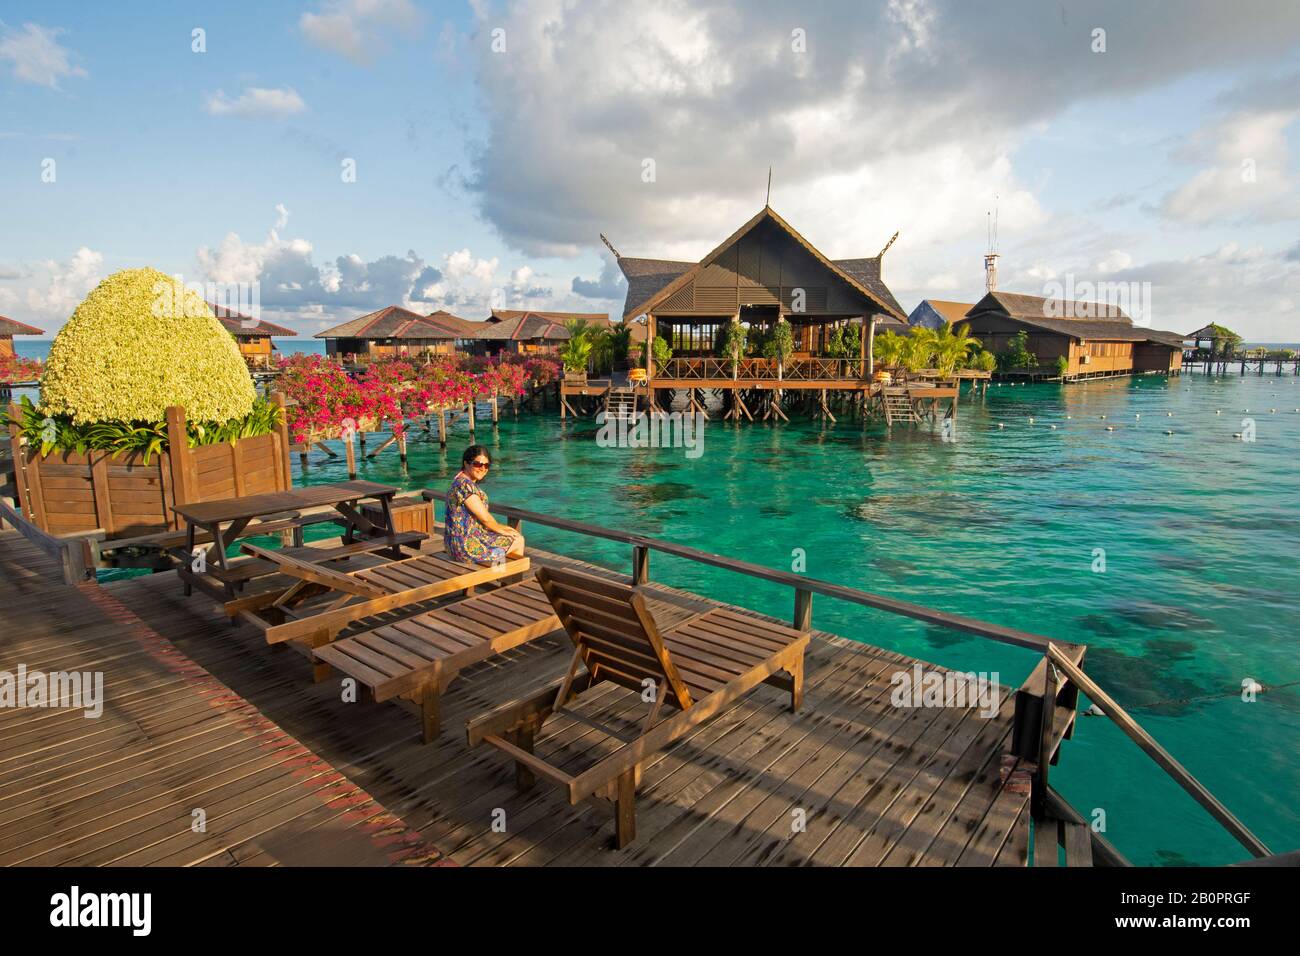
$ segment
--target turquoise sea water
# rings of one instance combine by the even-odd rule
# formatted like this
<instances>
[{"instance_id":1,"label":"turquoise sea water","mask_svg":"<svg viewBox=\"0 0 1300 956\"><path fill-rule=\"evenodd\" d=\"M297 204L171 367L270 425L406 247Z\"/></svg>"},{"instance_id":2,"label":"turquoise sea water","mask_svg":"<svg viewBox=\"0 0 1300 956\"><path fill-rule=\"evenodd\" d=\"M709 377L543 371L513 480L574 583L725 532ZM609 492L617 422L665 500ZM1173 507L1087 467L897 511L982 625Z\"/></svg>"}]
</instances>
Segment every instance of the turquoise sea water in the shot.
<instances>
[{"instance_id":1,"label":"turquoise sea water","mask_svg":"<svg viewBox=\"0 0 1300 956\"><path fill-rule=\"evenodd\" d=\"M1089 646L1086 670L1276 852L1300 847L1300 663L1295 629L1300 601L1300 411L1300 377L1210 377L1190 375L1070 385L995 386L984 399L963 398L954 442L929 429L793 422L779 425L709 423L700 457L689 460L682 449L602 449L591 420L561 424L553 411L479 427L478 440L493 449L494 469L485 486L495 502L642 533L789 571L797 548L813 576ZM1104 810L1108 837L1134 861L1143 864L1223 864L1248 854L1105 718L1084 718L1053 772L1053 782L1085 816ZM814 626L946 666L1000 674L1004 685L1017 686L1038 660L1028 651L819 597L814 604ZM658 554L651 558L653 579L785 617L793 610L789 590ZM405 473L392 449L359 467L359 476L411 488L447 489L469 435L461 423L445 452L434 442L413 441ZM529 542L626 571L631 560L625 546L526 525ZM310 483L345 479L345 465L315 453L304 480ZM1249 677L1268 688L1253 703L1242 701L1241 682ZM1236 440L1245 419L1254 419L1256 441Z\"/></svg>"},{"instance_id":2,"label":"turquoise sea water","mask_svg":"<svg viewBox=\"0 0 1300 956\"><path fill-rule=\"evenodd\" d=\"M701 457L689 460L682 449L598 448L591 420L561 424L554 410L480 426L477 439L493 449L494 472L485 485L493 501L646 534L789 571L798 548L812 576L1088 646L1087 671L1275 852L1300 848L1300 665L1296 629L1300 597L1300 377L1187 375L1180 378L1123 379L1085 384L992 387L986 398L963 397L954 442L929 429L794 422L778 425L709 423ZM1104 810L1107 837L1139 864L1222 864L1246 858L1245 851L1105 718L1083 718L1052 773L1053 783L1085 817ZM1017 686L1038 660L1032 652L817 597L814 626L956 669L998 672L1003 685ZM793 607L789 591L738 575L655 554L652 578L785 618ZM359 466L360 476L409 488L447 489L469 435L459 423L445 452L434 442L412 441L408 469L401 470L394 448ZM529 542L626 571L631 557L623 546L526 525ZM302 482L343 480L345 465L315 453ZM1240 685L1248 677L1266 686L1254 703L1242 702ZM1233 439L1254 420L1255 442ZM1104 550L1105 571L1095 572L1097 548Z\"/></svg>"}]
</instances>

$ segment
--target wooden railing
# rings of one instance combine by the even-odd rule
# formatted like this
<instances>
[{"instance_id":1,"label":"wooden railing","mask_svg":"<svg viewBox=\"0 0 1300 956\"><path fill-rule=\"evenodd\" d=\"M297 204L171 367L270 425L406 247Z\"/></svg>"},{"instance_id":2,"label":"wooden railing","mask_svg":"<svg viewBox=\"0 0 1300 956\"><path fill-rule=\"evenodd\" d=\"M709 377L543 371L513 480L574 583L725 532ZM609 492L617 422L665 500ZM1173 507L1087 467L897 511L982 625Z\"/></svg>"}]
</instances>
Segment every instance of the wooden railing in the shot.
<instances>
[{"instance_id":1,"label":"wooden railing","mask_svg":"<svg viewBox=\"0 0 1300 956\"><path fill-rule=\"evenodd\" d=\"M75 584L94 579L95 573L90 540L83 536L56 537L42 530L0 498L0 528L11 526L45 553L59 563L64 583Z\"/></svg>"},{"instance_id":2,"label":"wooden railing","mask_svg":"<svg viewBox=\"0 0 1300 956\"><path fill-rule=\"evenodd\" d=\"M524 522L624 544L632 548L632 585L648 584L651 551L665 554L791 588L794 593L792 625L803 632L811 629L814 593L1042 653L1043 658L1015 695L1011 753L1027 762L1034 770L1031 809L1036 820L1053 818L1081 824L1082 818L1048 784L1048 769L1057 759L1061 742L1072 735L1081 690L1245 847L1258 858L1270 854L1267 848L1081 669L1087 647L1018 630L790 572L786 572L659 539L494 503L491 510L504 515L515 528ZM1103 864L1127 866L1127 862L1106 840L1089 828L1094 857ZM423 490L425 500L446 502L446 493Z\"/></svg>"},{"instance_id":3,"label":"wooden railing","mask_svg":"<svg viewBox=\"0 0 1300 956\"><path fill-rule=\"evenodd\" d=\"M733 365L730 359L711 357L693 357L689 358L674 358L655 363L655 377L682 381L726 380L793 381L854 380L859 378L862 364L859 360L814 357L788 359L780 369L774 360L763 358L742 358Z\"/></svg>"}]
</instances>

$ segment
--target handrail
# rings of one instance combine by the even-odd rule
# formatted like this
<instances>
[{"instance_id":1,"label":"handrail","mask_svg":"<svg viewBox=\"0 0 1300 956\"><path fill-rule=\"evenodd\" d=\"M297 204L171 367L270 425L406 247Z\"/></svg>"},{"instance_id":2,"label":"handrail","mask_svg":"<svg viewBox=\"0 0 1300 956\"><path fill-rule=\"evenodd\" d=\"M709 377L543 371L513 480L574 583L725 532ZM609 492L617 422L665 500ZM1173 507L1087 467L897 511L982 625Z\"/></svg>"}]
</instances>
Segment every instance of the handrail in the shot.
<instances>
[{"instance_id":1,"label":"handrail","mask_svg":"<svg viewBox=\"0 0 1300 956\"><path fill-rule=\"evenodd\" d=\"M1224 828L1256 857L1267 857L1271 851L1243 824L1130 716L1123 708L1055 646L1049 645L1046 652L1049 659L1061 671L1107 716L1183 789L1207 810Z\"/></svg>"},{"instance_id":2,"label":"handrail","mask_svg":"<svg viewBox=\"0 0 1300 956\"><path fill-rule=\"evenodd\" d=\"M1074 648L1074 644L895 599L854 588L711 553L664 540L542 514L524 509L493 503L492 510L513 519L630 545L635 549L651 550L793 588L796 592L796 604L807 602L804 614L796 617L799 625L810 625L811 612L810 597L813 593L892 613L1001 642L1043 652L1051 645ZM447 494L426 489L421 493L426 500L446 501Z\"/></svg>"},{"instance_id":3,"label":"handrail","mask_svg":"<svg viewBox=\"0 0 1300 956\"><path fill-rule=\"evenodd\" d=\"M1070 659L1081 656L1084 646L993 624L802 575L777 570L663 540L563 518L559 518L511 506L494 504L491 509L508 517L515 526L522 521L633 546L633 584L647 583L650 550L795 588L794 626L804 631L811 628L811 596L815 593L1044 653L1045 663L1050 662L1081 690L1188 793L1257 858L1270 855L1268 848ZM1057 696L1063 694L1062 705L1075 710L1077 695L1055 681L1044 669L1038 752L1037 804L1040 808L1053 797L1047 782L1046 768L1054 756ZM427 489L420 492L425 500L446 502L447 494ZM1106 849L1120 864L1125 861L1107 844Z\"/></svg>"}]
</instances>

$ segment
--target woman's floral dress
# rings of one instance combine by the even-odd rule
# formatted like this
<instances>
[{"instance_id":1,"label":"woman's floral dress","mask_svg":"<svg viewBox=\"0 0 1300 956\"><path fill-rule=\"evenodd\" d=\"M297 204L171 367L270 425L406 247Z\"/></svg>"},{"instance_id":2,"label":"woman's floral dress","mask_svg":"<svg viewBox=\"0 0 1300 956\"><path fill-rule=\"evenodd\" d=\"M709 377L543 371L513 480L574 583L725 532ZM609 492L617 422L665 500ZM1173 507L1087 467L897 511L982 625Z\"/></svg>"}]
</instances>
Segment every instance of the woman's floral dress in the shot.
<instances>
[{"instance_id":1,"label":"woman's floral dress","mask_svg":"<svg viewBox=\"0 0 1300 956\"><path fill-rule=\"evenodd\" d=\"M464 503L472 496L480 496L486 508L488 504L488 497L473 480L463 474L458 474L454 480L447 498L444 536L445 550L450 559L484 565L490 565L502 562L513 540L510 536L485 528Z\"/></svg>"}]
</instances>

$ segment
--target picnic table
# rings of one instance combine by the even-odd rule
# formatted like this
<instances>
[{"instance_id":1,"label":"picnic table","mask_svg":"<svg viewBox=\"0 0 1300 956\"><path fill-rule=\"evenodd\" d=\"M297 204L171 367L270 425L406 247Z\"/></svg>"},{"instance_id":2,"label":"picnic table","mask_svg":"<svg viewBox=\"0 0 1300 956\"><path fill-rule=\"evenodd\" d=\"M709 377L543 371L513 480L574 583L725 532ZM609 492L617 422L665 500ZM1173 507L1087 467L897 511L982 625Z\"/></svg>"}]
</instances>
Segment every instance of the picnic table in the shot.
<instances>
[{"instance_id":1,"label":"picnic table","mask_svg":"<svg viewBox=\"0 0 1300 956\"><path fill-rule=\"evenodd\" d=\"M339 514L339 522L345 527L344 540L350 543L358 536L388 541L387 552L396 558L402 557L401 547L394 530L391 507L397 488L368 481L354 480L239 497L175 505L172 510L185 520L187 527L185 553L193 557L197 532L201 529L211 535L212 543L195 567L187 565L179 569L189 595L193 584L208 585L208 578L216 578L224 595L233 597L239 583L228 564L226 550L254 520L303 509L333 506ZM382 525L364 516L356 504L364 499L378 502Z\"/></svg>"}]
</instances>

